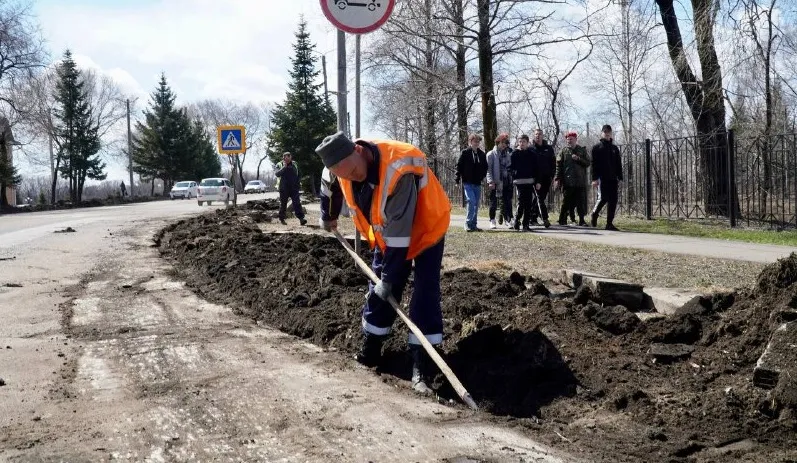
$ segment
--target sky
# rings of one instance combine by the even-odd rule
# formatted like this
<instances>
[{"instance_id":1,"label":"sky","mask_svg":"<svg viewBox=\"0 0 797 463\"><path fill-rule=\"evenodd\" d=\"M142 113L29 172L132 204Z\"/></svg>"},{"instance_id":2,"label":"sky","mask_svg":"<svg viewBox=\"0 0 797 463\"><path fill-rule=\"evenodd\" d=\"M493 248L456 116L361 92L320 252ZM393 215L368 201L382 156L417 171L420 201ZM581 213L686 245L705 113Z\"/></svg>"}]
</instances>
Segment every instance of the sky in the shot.
<instances>
[{"instance_id":1,"label":"sky","mask_svg":"<svg viewBox=\"0 0 797 463\"><path fill-rule=\"evenodd\" d=\"M242 102L278 102L283 100L287 87L294 35L302 14L308 24L308 30L319 54L326 54L330 89L336 89L336 30L324 17L318 0L230 0L226 2L197 0L34 0L33 7L53 59L59 59L68 47L81 68L93 68L114 78L124 93L138 98L136 109L144 109L159 79L161 72L165 72L180 105L208 98L232 99ZM127 178L125 167L109 162L109 180ZM363 119L363 134L368 130L367 121ZM353 86L353 69L348 76Z\"/></svg>"}]
</instances>

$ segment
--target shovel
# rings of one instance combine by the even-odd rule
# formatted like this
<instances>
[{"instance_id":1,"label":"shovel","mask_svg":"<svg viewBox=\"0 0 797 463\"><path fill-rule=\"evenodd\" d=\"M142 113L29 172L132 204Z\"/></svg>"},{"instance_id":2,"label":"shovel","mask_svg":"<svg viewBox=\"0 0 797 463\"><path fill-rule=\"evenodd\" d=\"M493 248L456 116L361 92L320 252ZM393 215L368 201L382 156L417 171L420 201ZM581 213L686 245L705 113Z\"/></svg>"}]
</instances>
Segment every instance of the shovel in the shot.
<instances>
[{"instance_id":1,"label":"shovel","mask_svg":"<svg viewBox=\"0 0 797 463\"><path fill-rule=\"evenodd\" d=\"M391 294L388 301L399 317L408 327L420 342L423 347L428 354L445 376L463 402L469 406L472 410L479 410L472 397L449 367L427 339L420 329L413 323L401 309L399 304ZM345 238L337 231L337 230L333 230L334 235L352 257L357 265L375 284L379 283L379 279L373 271L355 251Z\"/></svg>"}]
</instances>

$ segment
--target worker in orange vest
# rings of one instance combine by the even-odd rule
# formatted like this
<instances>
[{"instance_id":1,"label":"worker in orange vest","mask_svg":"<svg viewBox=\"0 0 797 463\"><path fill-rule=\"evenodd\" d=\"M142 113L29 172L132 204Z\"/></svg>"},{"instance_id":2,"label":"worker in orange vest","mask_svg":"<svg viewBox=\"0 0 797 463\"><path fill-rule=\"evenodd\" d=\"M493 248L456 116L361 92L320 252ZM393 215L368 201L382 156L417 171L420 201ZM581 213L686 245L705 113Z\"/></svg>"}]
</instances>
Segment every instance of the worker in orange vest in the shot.
<instances>
[{"instance_id":1,"label":"worker in orange vest","mask_svg":"<svg viewBox=\"0 0 797 463\"><path fill-rule=\"evenodd\" d=\"M362 313L363 343L355 359L367 366L376 366L380 361L383 342L390 333L396 314L387 301L390 295L400 302L414 262L415 272L409 315L431 344L439 346L443 339L440 280L445 235L449 227L451 206L448 197L427 162L425 154L411 144L390 140L351 140L341 131L324 139L316 149L326 168L322 174L321 225L327 231L335 230L343 199L353 212L352 216L355 226L368 241L374 254L372 268L380 280L378 284L369 283L369 291ZM414 335L410 333L408 343L413 359L412 385L420 393L431 393L430 384L435 366Z\"/></svg>"}]
</instances>

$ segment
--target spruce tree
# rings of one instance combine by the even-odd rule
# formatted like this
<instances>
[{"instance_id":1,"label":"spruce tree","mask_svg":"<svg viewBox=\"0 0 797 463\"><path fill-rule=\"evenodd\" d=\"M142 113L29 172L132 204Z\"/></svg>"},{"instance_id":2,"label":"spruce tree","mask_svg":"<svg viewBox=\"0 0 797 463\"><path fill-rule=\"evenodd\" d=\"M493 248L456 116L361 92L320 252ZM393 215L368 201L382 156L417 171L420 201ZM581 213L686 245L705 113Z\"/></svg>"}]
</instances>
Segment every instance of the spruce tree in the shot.
<instances>
[{"instance_id":1,"label":"spruce tree","mask_svg":"<svg viewBox=\"0 0 797 463\"><path fill-rule=\"evenodd\" d=\"M163 180L165 190L169 190L175 182L189 179L198 180L202 178L220 176L221 172L220 161L209 136L198 121L192 122L185 109L176 107L175 103L176 97L169 85L166 76L162 74L158 87L151 95L150 109L145 112L144 121L136 123L136 132L133 138L133 151L134 171L146 178L159 178Z\"/></svg>"},{"instance_id":2,"label":"spruce tree","mask_svg":"<svg viewBox=\"0 0 797 463\"><path fill-rule=\"evenodd\" d=\"M270 152L271 160L275 163L281 160L283 152L290 151L301 170L303 177L303 184L310 186L311 190L315 193L320 184L320 178L323 165L315 150L324 137L336 132L336 115L328 101L322 94L323 83L318 82L319 72L316 68L317 59L313 54L315 46L310 40L306 22L302 18L296 36L296 41L293 47L296 55L292 58L291 82L284 103L276 107L273 113L274 128L272 138L275 149Z\"/></svg>"},{"instance_id":3,"label":"spruce tree","mask_svg":"<svg viewBox=\"0 0 797 463\"><path fill-rule=\"evenodd\" d=\"M89 103L81 73L73 59L70 50L66 50L63 60L57 68L58 77L55 98L58 104L55 110L57 123L55 134L59 141L59 150L57 154L56 166L62 177L68 180L71 202L76 203L81 201L86 178L103 180L107 177L104 172L105 164L99 157L101 146L98 123L93 119L93 109Z\"/></svg>"}]
</instances>

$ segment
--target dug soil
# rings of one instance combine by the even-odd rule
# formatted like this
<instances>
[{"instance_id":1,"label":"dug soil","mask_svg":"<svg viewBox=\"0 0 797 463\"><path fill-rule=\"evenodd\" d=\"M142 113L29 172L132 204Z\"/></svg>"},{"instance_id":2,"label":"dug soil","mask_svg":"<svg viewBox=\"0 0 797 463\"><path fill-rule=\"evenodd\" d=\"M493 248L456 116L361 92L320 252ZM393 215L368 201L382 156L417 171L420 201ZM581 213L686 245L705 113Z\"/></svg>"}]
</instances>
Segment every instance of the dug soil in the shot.
<instances>
[{"instance_id":1,"label":"dug soil","mask_svg":"<svg viewBox=\"0 0 797 463\"><path fill-rule=\"evenodd\" d=\"M622 306L604 307L594 302L588 290L575 295L551 294L543 282L526 275L485 273L468 269L444 270L442 277L442 301L445 323L444 358L490 418L517 427L565 450L602 461L793 461L797 430L794 370L784 372L777 387L763 390L752 385L753 371L774 330L784 322L770 316L776 310L797 306L797 254L766 268L752 288L692 300L674 316L643 321ZM163 255L173 261L179 277L204 298L230 306L237 312L322 346L348 353L341 361L348 362L361 340L360 313L368 283L336 240L319 234L263 234L257 222L272 220L265 206L258 211L226 209L176 223L157 234L156 241ZM376 372L397 384L405 384L410 364L406 354L406 329L397 321L394 334L384 348L384 363ZM439 374L436 383L441 398L454 397Z\"/></svg>"}]
</instances>

